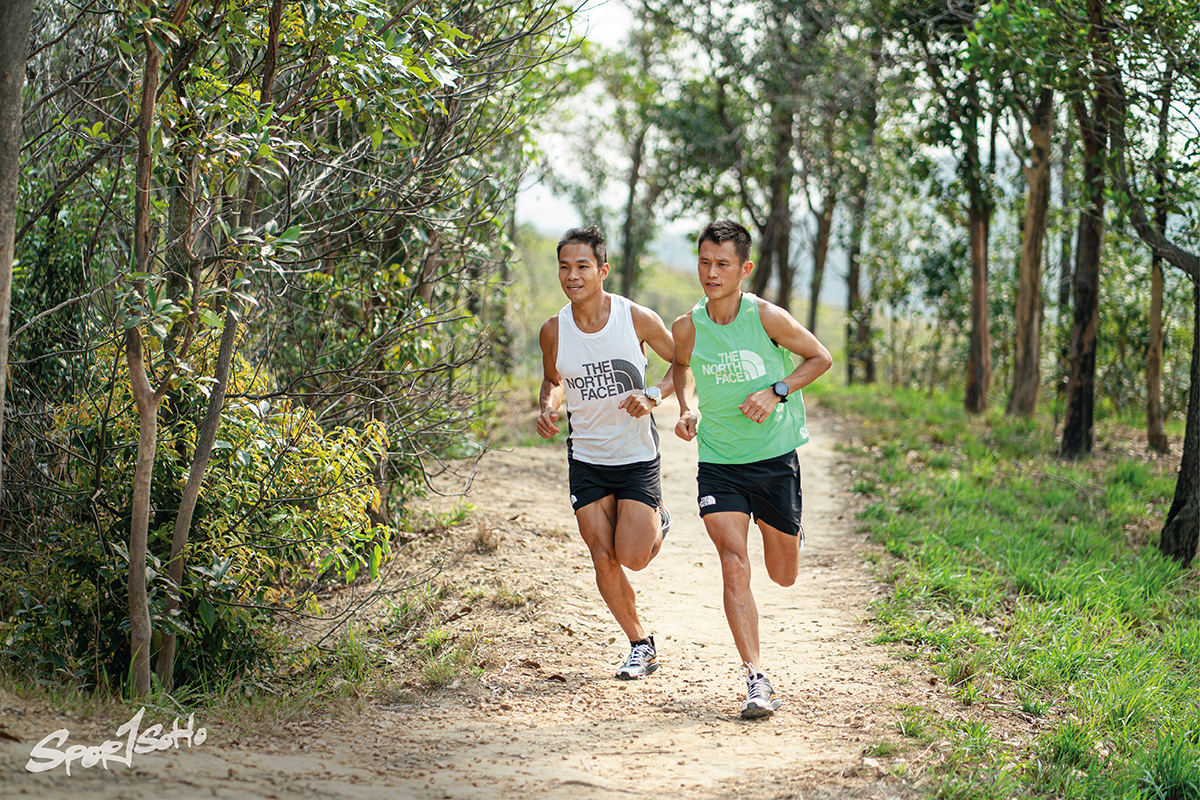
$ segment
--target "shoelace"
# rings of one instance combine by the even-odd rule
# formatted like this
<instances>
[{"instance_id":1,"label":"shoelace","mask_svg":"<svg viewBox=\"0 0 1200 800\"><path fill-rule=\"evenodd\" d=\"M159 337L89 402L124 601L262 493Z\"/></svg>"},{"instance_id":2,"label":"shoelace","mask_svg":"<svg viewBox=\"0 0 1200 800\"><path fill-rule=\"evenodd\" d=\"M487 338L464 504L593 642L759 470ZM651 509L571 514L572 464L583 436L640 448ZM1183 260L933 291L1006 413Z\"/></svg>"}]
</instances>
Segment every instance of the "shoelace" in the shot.
<instances>
[{"instance_id":1,"label":"shoelace","mask_svg":"<svg viewBox=\"0 0 1200 800\"><path fill-rule=\"evenodd\" d=\"M629 666L645 666L649 661L652 655L652 647L648 644L638 644L633 647L630 655L629 662Z\"/></svg>"},{"instance_id":2,"label":"shoelace","mask_svg":"<svg viewBox=\"0 0 1200 800\"><path fill-rule=\"evenodd\" d=\"M770 692L767 688L766 676L761 674L749 679L747 699L752 700L770 701Z\"/></svg>"}]
</instances>

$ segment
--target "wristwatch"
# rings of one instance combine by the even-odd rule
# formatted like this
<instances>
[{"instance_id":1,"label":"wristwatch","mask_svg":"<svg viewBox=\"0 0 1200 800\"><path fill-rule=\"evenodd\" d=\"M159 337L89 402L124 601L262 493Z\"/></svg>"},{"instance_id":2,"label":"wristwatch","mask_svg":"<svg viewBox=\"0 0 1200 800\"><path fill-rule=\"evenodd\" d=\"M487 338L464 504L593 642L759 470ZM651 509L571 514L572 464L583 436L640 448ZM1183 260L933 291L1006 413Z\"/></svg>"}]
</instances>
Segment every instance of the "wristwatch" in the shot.
<instances>
[{"instance_id":1,"label":"wristwatch","mask_svg":"<svg viewBox=\"0 0 1200 800\"><path fill-rule=\"evenodd\" d=\"M661 402L662 398L661 390L656 386L650 386L644 389L644 395L653 401L655 407Z\"/></svg>"},{"instance_id":2,"label":"wristwatch","mask_svg":"<svg viewBox=\"0 0 1200 800\"><path fill-rule=\"evenodd\" d=\"M788 385L783 381L778 381L771 387L777 398L780 403L786 403L788 399L789 389Z\"/></svg>"}]
</instances>

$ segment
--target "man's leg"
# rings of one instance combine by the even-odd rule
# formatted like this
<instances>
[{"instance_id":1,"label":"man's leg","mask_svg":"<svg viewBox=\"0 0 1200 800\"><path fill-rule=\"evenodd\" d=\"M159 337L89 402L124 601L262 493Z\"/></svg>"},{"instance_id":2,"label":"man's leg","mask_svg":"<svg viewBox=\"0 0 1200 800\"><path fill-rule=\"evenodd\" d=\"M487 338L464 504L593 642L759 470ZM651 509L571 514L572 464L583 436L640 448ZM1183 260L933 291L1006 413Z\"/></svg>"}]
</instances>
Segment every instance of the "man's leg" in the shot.
<instances>
[{"instance_id":1,"label":"man's leg","mask_svg":"<svg viewBox=\"0 0 1200 800\"><path fill-rule=\"evenodd\" d=\"M759 631L757 607L750 586L750 567L747 544L750 516L742 512L728 511L707 513L703 518L708 533L717 549L722 569L724 610L736 645L742 661L759 669Z\"/></svg>"},{"instance_id":2,"label":"man's leg","mask_svg":"<svg viewBox=\"0 0 1200 800\"><path fill-rule=\"evenodd\" d=\"M614 496L610 495L579 509L576 513L577 523L581 534L590 551L594 566L597 586L610 611L630 641L636 642L646 638L636 611L636 595L624 572L622 561L618 558L617 531L620 527L618 520L618 502ZM643 568L650 558L646 558L637 569ZM639 505L645 505L634 501L624 501ZM626 533L622 539L630 539L630 535Z\"/></svg>"},{"instance_id":3,"label":"man's leg","mask_svg":"<svg viewBox=\"0 0 1200 800\"><path fill-rule=\"evenodd\" d=\"M787 534L759 520L756 520L763 537L764 551L764 560L770 579L782 587L791 587L795 582L798 574L800 551L800 536Z\"/></svg>"},{"instance_id":4,"label":"man's leg","mask_svg":"<svg viewBox=\"0 0 1200 800\"><path fill-rule=\"evenodd\" d=\"M657 508L651 506L639 500L626 498L617 500L617 515L614 539L614 550L618 562L628 569L639 571L647 566L660 550L662 542L661 526L662 518Z\"/></svg>"}]
</instances>

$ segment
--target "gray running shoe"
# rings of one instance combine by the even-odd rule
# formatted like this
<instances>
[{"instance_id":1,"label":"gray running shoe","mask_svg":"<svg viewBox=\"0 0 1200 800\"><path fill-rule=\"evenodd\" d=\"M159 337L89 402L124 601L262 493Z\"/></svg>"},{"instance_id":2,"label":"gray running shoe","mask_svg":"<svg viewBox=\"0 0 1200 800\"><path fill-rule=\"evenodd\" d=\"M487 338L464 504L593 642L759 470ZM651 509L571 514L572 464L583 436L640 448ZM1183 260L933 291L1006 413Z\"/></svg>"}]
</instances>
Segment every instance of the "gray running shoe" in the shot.
<instances>
[{"instance_id":1,"label":"gray running shoe","mask_svg":"<svg viewBox=\"0 0 1200 800\"><path fill-rule=\"evenodd\" d=\"M627 680L636 680L644 678L657 669L658 665L654 643L653 636L649 636L649 643L640 643L632 645L630 654L626 661L619 669L616 674L616 679Z\"/></svg>"},{"instance_id":2,"label":"gray running shoe","mask_svg":"<svg viewBox=\"0 0 1200 800\"><path fill-rule=\"evenodd\" d=\"M665 540L671 526L672 520L671 516L665 505L660 504L658 508L661 521L661 532L662 540Z\"/></svg>"},{"instance_id":3,"label":"gray running shoe","mask_svg":"<svg viewBox=\"0 0 1200 800\"><path fill-rule=\"evenodd\" d=\"M748 688L746 701L742 704L741 715L742 719L754 719L768 717L781 707L782 702L763 673L750 671L747 680Z\"/></svg>"}]
</instances>

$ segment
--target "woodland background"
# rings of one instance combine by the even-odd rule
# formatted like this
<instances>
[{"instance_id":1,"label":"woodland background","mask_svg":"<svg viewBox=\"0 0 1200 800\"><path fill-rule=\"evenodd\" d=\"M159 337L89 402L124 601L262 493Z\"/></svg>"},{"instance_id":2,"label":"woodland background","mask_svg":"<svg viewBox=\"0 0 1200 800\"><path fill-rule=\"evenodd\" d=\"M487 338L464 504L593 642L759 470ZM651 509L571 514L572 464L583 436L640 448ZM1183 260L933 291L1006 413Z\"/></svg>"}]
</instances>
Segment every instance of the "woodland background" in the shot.
<instances>
[{"instance_id":1,"label":"woodland background","mask_svg":"<svg viewBox=\"0 0 1200 800\"><path fill-rule=\"evenodd\" d=\"M439 470L496 442L496 408L532 395L536 324L558 306L549 241L515 219L518 188L540 179L609 233L612 289L654 305L666 319L689 308L691 279L658 262L649 245L670 220L737 217L756 234L752 290L788 307L834 351L841 383L954 396L971 416L994 410L1052 431L1054 456L1069 463L1091 457L1098 417L1138 425L1151 452L1182 452L1173 497L1149 546L1186 568L1200 536L1200 340L1196 326L1200 269L1200 27L1194 2L1153 0L1135 6L1103 0L630 2L631 24L624 40L590 39L574 8L557 2L208 1L51 3L13 0L0 7L0 315L3 492L0 509L0 657L11 672L141 696L155 688L202 687L261 668L285 648L274 625L284 616L318 613L322 586L374 579L394 548L414 533L407 505ZM819 303L832 282L844 283L844 309Z\"/></svg>"}]
</instances>

